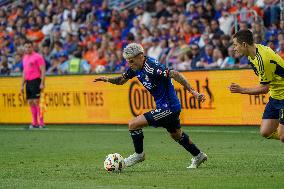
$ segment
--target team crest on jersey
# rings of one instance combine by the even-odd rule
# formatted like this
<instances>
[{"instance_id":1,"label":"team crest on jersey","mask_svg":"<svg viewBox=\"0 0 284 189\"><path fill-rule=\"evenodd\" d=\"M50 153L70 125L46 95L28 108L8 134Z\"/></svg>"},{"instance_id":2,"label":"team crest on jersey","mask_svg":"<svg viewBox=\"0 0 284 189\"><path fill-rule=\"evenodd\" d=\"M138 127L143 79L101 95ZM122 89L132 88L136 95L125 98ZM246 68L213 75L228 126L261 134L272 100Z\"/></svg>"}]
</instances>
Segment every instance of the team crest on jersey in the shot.
<instances>
[{"instance_id":1,"label":"team crest on jersey","mask_svg":"<svg viewBox=\"0 0 284 189\"><path fill-rule=\"evenodd\" d=\"M163 70L157 69L157 74L162 75L163 72L161 71Z\"/></svg>"}]
</instances>

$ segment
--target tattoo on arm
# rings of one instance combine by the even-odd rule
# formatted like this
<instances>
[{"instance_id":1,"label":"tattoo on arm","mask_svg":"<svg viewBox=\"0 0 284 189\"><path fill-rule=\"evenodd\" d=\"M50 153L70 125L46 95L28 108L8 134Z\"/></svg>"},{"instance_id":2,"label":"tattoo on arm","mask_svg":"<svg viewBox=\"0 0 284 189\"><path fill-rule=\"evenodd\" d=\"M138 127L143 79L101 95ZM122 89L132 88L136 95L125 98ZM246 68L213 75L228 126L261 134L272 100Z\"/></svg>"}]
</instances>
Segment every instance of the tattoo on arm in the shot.
<instances>
[{"instance_id":1,"label":"tattoo on arm","mask_svg":"<svg viewBox=\"0 0 284 189\"><path fill-rule=\"evenodd\" d=\"M191 92L193 90L190 85L189 83L184 76L177 71L173 70L171 70L169 74L169 76L179 83L183 86L189 91Z\"/></svg>"},{"instance_id":2,"label":"tattoo on arm","mask_svg":"<svg viewBox=\"0 0 284 189\"><path fill-rule=\"evenodd\" d=\"M113 77L108 79L108 82L113 83L111 84L122 85L128 81L128 79L126 79L121 76L116 76L118 77Z\"/></svg>"}]
</instances>

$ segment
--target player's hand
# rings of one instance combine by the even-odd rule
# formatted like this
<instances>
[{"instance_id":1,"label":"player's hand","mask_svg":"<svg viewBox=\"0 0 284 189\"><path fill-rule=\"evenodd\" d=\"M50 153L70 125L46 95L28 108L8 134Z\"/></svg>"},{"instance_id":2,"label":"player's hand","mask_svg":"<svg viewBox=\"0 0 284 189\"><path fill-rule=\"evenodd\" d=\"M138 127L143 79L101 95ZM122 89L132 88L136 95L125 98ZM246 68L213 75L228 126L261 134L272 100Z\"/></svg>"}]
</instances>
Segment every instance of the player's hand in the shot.
<instances>
[{"instance_id":1,"label":"player's hand","mask_svg":"<svg viewBox=\"0 0 284 189\"><path fill-rule=\"evenodd\" d=\"M42 82L40 85L40 90L43 91L45 87L45 86Z\"/></svg>"},{"instance_id":2,"label":"player's hand","mask_svg":"<svg viewBox=\"0 0 284 189\"><path fill-rule=\"evenodd\" d=\"M238 84L234 83L230 83L232 84L228 87L231 93L242 93L242 86L241 88Z\"/></svg>"},{"instance_id":3,"label":"player's hand","mask_svg":"<svg viewBox=\"0 0 284 189\"><path fill-rule=\"evenodd\" d=\"M192 93L193 95L198 101L203 102L207 99L206 98L204 94L199 93L195 91Z\"/></svg>"},{"instance_id":4,"label":"player's hand","mask_svg":"<svg viewBox=\"0 0 284 189\"><path fill-rule=\"evenodd\" d=\"M104 76L100 76L102 77L95 78L93 82L103 81L104 82L108 82L108 78Z\"/></svg>"}]
</instances>

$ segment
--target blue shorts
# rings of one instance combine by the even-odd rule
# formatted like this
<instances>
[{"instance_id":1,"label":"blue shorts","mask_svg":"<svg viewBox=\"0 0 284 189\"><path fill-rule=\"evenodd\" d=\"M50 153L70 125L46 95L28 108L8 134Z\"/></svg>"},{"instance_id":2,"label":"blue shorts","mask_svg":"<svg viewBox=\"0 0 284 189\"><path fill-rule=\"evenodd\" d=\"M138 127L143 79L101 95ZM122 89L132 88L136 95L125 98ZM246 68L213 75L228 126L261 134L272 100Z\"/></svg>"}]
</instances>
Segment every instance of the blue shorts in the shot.
<instances>
[{"instance_id":1,"label":"blue shorts","mask_svg":"<svg viewBox=\"0 0 284 189\"><path fill-rule=\"evenodd\" d=\"M156 109L145 113L144 114L145 117L148 122L149 125L155 127L162 127L166 128L168 132L173 133L177 132L176 131L176 129L181 129L179 115L180 115L180 111L176 112L174 112L168 109Z\"/></svg>"},{"instance_id":2,"label":"blue shorts","mask_svg":"<svg viewBox=\"0 0 284 189\"><path fill-rule=\"evenodd\" d=\"M265 108L262 119L279 119L281 124L284 124L284 100L277 100L270 97L268 102Z\"/></svg>"}]
</instances>

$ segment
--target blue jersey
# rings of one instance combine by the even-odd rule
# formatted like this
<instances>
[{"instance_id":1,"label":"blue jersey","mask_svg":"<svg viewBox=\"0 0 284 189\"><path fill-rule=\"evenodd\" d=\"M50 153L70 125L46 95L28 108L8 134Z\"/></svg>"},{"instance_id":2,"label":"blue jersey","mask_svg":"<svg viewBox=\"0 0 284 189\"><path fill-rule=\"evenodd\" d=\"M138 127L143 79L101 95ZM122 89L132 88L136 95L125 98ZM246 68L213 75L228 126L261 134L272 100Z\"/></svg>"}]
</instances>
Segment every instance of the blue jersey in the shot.
<instances>
[{"instance_id":1,"label":"blue jersey","mask_svg":"<svg viewBox=\"0 0 284 189\"><path fill-rule=\"evenodd\" d=\"M123 77L126 79L131 79L136 76L138 79L142 84L150 93L153 96L156 103L156 108L159 109L169 109L174 112L180 111L181 109L180 101L179 100L174 89L174 87L169 76L169 69L165 66L161 64L156 60L152 58L148 57L145 57L146 59L141 70L135 71L129 68L124 74L123 72Z\"/></svg>"}]
</instances>

